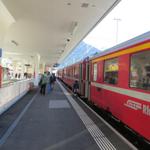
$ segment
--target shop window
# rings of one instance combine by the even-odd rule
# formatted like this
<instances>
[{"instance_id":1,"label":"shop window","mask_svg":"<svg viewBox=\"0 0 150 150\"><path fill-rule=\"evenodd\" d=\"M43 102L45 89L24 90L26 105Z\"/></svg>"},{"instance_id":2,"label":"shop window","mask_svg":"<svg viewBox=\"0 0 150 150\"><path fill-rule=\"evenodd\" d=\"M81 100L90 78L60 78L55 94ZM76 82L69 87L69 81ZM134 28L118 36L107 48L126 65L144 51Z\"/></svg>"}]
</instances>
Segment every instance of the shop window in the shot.
<instances>
[{"instance_id":1,"label":"shop window","mask_svg":"<svg viewBox=\"0 0 150 150\"><path fill-rule=\"evenodd\" d=\"M96 81L97 79L97 64L94 64L93 67L93 81Z\"/></svg>"},{"instance_id":2,"label":"shop window","mask_svg":"<svg viewBox=\"0 0 150 150\"><path fill-rule=\"evenodd\" d=\"M113 84L117 84L118 80L118 58L113 58L115 59L107 60L105 61L104 68L104 82L106 83Z\"/></svg>"},{"instance_id":3,"label":"shop window","mask_svg":"<svg viewBox=\"0 0 150 150\"><path fill-rule=\"evenodd\" d=\"M134 54L131 56L131 60L130 73L130 87L141 89L148 90L150 90L150 50L149 50L147 51L146 51Z\"/></svg>"}]
</instances>

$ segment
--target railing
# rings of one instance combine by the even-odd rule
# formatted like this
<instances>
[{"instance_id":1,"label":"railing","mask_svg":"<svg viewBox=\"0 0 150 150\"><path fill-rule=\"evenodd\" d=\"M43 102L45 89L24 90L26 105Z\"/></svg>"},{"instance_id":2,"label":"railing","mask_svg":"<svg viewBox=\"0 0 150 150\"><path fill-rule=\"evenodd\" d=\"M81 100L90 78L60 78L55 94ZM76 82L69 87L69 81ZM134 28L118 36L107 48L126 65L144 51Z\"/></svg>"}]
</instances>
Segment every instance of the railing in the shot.
<instances>
[{"instance_id":1,"label":"railing","mask_svg":"<svg viewBox=\"0 0 150 150\"><path fill-rule=\"evenodd\" d=\"M24 95L28 92L30 84L31 81L32 83L32 79L26 79L28 80L23 80L12 83L8 86L0 88L0 114L1 114L6 110L18 100Z\"/></svg>"}]
</instances>

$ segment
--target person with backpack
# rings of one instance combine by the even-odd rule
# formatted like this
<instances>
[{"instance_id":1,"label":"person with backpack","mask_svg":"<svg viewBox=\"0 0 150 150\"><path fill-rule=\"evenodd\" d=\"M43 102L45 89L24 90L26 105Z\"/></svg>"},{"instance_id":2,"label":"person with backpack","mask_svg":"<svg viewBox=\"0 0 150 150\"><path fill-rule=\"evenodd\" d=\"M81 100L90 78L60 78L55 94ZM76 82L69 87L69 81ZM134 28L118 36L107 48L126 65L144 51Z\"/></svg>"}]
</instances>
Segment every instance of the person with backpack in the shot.
<instances>
[{"instance_id":1,"label":"person with backpack","mask_svg":"<svg viewBox=\"0 0 150 150\"><path fill-rule=\"evenodd\" d=\"M47 94L48 93L50 93L51 89L50 76L51 76L50 72L47 72L47 79L48 83L46 87Z\"/></svg>"},{"instance_id":2,"label":"person with backpack","mask_svg":"<svg viewBox=\"0 0 150 150\"><path fill-rule=\"evenodd\" d=\"M51 74L49 79L49 83L52 91L53 89L53 75Z\"/></svg>"},{"instance_id":3,"label":"person with backpack","mask_svg":"<svg viewBox=\"0 0 150 150\"><path fill-rule=\"evenodd\" d=\"M40 92L42 95L45 95L46 91L47 77L47 75L45 71L44 73L41 77L40 84L41 87Z\"/></svg>"},{"instance_id":4,"label":"person with backpack","mask_svg":"<svg viewBox=\"0 0 150 150\"><path fill-rule=\"evenodd\" d=\"M53 85L55 85L56 77L54 73L52 74L53 76Z\"/></svg>"}]
</instances>

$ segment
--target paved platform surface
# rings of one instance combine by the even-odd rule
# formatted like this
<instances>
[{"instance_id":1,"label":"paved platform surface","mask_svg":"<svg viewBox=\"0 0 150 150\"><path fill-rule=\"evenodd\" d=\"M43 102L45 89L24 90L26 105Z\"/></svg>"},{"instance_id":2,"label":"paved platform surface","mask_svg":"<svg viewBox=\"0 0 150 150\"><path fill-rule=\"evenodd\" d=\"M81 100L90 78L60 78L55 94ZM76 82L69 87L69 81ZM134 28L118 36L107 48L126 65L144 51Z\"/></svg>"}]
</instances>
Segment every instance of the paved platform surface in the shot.
<instances>
[{"instance_id":1,"label":"paved platform surface","mask_svg":"<svg viewBox=\"0 0 150 150\"><path fill-rule=\"evenodd\" d=\"M83 104L77 103L69 94L66 90L62 91L62 87L58 82L55 86L54 90L44 96L37 93L35 95L29 102L28 106L24 109L22 115L17 117L16 121L9 127L5 134L1 134L0 145L0 150L61 150L97 150L101 149L105 150L109 149L114 150L116 149L121 150L130 150L131 148L126 144L97 118L92 112L83 106ZM30 96L26 96L26 100L27 99L31 98ZM0 118L0 120L4 118Z\"/></svg>"},{"instance_id":2,"label":"paved platform surface","mask_svg":"<svg viewBox=\"0 0 150 150\"><path fill-rule=\"evenodd\" d=\"M38 89L33 89L35 90L30 91L24 96L15 104L7 110L7 111L0 115L0 140L2 137L3 136L10 126L16 119L22 111L24 108L29 102L35 94L36 93Z\"/></svg>"}]
</instances>

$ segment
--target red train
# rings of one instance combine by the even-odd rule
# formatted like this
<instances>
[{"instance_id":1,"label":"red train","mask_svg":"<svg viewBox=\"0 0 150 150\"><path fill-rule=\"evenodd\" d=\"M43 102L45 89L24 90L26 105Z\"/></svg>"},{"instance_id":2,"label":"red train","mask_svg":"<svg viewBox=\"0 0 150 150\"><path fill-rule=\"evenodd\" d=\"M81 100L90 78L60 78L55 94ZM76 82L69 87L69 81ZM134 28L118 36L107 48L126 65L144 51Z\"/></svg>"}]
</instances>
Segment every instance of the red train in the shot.
<instances>
[{"instance_id":1,"label":"red train","mask_svg":"<svg viewBox=\"0 0 150 150\"><path fill-rule=\"evenodd\" d=\"M103 52L99 55L90 59L86 59L83 61L64 68L58 71L58 77L60 79L71 87L72 87L74 81L78 80L80 88L78 93L99 107L109 112L118 119L132 129L141 136L150 141L150 86L150 31L137 37L125 42L118 45Z\"/></svg>"}]
</instances>

